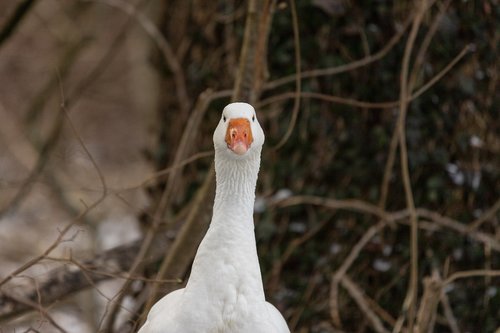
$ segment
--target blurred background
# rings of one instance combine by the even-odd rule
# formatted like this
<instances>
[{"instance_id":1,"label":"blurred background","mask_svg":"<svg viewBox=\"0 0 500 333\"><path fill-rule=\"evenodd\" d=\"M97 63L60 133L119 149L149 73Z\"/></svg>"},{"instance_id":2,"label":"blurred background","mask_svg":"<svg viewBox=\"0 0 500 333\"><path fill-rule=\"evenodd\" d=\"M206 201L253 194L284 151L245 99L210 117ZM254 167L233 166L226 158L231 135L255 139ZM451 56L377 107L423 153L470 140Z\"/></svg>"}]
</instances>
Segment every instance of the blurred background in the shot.
<instances>
[{"instance_id":1,"label":"blurred background","mask_svg":"<svg viewBox=\"0 0 500 333\"><path fill-rule=\"evenodd\" d=\"M500 326L500 125L499 63L500 7L497 0L472 1L396 1L298 0L294 2L267 0L258 16L263 27L258 38L268 46L255 50L260 77L252 89L252 101L266 133L255 208L256 236L267 297L284 315L293 332L408 332L414 321L418 332L496 332ZM17 0L0 2L0 332L133 332L150 300L181 287L210 216L211 192L212 132L238 78L248 1L122 0ZM411 290L411 274L419 284L412 315L405 301ZM418 219L418 241L412 245L411 240L413 211ZM400 145L398 122L403 123L404 144ZM408 201L407 186L411 185L412 200ZM403 80L409 95L402 95Z\"/></svg>"}]
</instances>

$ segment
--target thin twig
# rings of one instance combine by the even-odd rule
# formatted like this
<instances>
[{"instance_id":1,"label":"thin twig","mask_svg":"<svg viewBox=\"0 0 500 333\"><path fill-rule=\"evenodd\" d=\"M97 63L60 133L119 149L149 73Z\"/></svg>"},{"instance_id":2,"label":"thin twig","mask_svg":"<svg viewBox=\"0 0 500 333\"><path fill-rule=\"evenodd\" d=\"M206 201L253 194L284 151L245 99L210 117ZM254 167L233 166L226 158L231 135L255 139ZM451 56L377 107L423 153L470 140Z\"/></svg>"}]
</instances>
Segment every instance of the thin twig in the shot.
<instances>
[{"instance_id":1,"label":"thin twig","mask_svg":"<svg viewBox=\"0 0 500 333\"><path fill-rule=\"evenodd\" d=\"M499 277L500 275L500 270L489 270L479 269L477 270L461 271L454 273L444 280L443 284L446 285L451 283L459 279L474 277L482 277L486 276L495 277Z\"/></svg>"},{"instance_id":2,"label":"thin twig","mask_svg":"<svg viewBox=\"0 0 500 333\"><path fill-rule=\"evenodd\" d=\"M356 199L351 199L339 200L330 198L308 195L310 196L294 196L278 201L269 203L269 206L276 206L282 208L291 206L307 204L327 207L331 209L340 209L363 213L367 213L378 217L383 220L392 221L391 218L387 212L368 202Z\"/></svg>"},{"instance_id":3,"label":"thin twig","mask_svg":"<svg viewBox=\"0 0 500 333\"><path fill-rule=\"evenodd\" d=\"M429 219L435 223L442 226L460 233L461 234L489 246L494 250L500 252L500 241L496 237L486 233L478 231L469 231L467 225L459 222L448 217L427 209L422 208L418 208L417 211L418 216L420 217ZM393 214L393 218L398 218L402 216L402 214L408 214L408 211L401 211L401 212Z\"/></svg>"},{"instance_id":4,"label":"thin twig","mask_svg":"<svg viewBox=\"0 0 500 333\"><path fill-rule=\"evenodd\" d=\"M349 294L354 300L367 319L374 331L381 333L390 333L384 326L382 322L375 312L371 309L370 304L367 300L363 290L349 278L346 274L341 280L341 285L347 290Z\"/></svg>"},{"instance_id":5,"label":"thin twig","mask_svg":"<svg viewBox=\"0 0 500 333\"><path fill-rule=\"evenodd\" d=\"M46 319L53 326L60 332L64 333L68 333L64 328L60 326L48 312L45 308L34 302L30 300L21 298L21 297L11 294L7 294L9 298L10 298L21 304L25 305L35 310L40 313L40 315Z\"/></svg>"},{"instance_id":6,"label":"thin twig","mask_svg":"<svg viewBox=\"0 0 500 333\"><path fill-rule=\"evenodd\" d=\"M440 9L439 13L435 16L425 36L420 44L419 48L417 52L408 83L408 91L412 92L417 80L419 73L421 73L427 51L434 36L438 29L439 25L442 21L444 15L452 0L447 0L444 4Z\"/></svg>"},{"instance_id":7,"label":"thin twig","mask_svg":"<svg viewBox=\"0 0 500 333\"><path fill-rule=\"evenodd\" d=\"M493 219L496 214L500 209L500 199L498 199L492 207L491 207L484 213L478 218L469 225L468 229L469 231L473 231L480 227L483 223L491 219Z\"/></svg>"},{"instance_id":8,"label":"thin twig","mask_svg":"<svg viewBox=\"0 0 500 333\"><path fill-rule=\"evenodd\" d=\"M263 107L271 104L290 99L291 98L295 98L297 94L299 94L301 98L306 98L323 100L329 102L345 105L362 108L375 109L381 109L385 108L396 107L399 105L399 101L377 102L371 102L363 101L337 96L315 92L307 92L303 91L298 93L297 92L287 92L272 96L267 98L263 100L259 103L259 107Z\"/></svg>"},{"instance_id":9,"label":"thin twig","mask_svg":"<svg viewBox=\"0 0 500 333\"><path fill-rule=\"evenodd\" d=\"M318 284L317 282L321 277L318 272L310 277L307 286L304 291L300 303L301 304L289 321L289 325L291 332L296 331L296 328L301 316L306 308L307 309L309 302L312 297L315 290Z\"/></svg>"},{"instance_id":10,"label":"thin twig","mask_svg":"<svg viewBox=\"0 0 500 333\"><path fill-rule=\"evenodd\" d=\"M444 314L448 322L448 325L452 333L460 333L460 330L456 319L454 315L447 295L445 291L443 290L441 291L440 300L441 304L443 308Z\"/></svg>"},{"instance_id":11,"label":"thin twig","mask_svg":"<svg viewBox=\"0 0 500 333\"><path fill-rule=\"evenodd\" d=\"M437 315L437 310L443 285L439 273L434 269L431 276L424 277L423 282L423 295L422 295L416 319L415 328L415 332L422 333L434 332L434 328Z\"/></svg>"},{"instance_id":12,"label":"thin twig","mask_svg":"<svg viewBox=\"0 0 500 333\"><path fill-rule=\"evenodd\" d=\"M404 311L408 310L408 322L409 332L413 332L414 322L416 314L418 291L418 219L416 214L408 163L408 155L406 143L406 134L405 130L406 124L406 116L408 108L408 99L411 94L408 85L408 75L410 59L412 51L418 31L427 7L427 0L422 0L416 5L417 12L406 44L402 63L400 85L400 98L399 113L397 125L397 130L399 138L401 169L407 207L410 213L411 228L410 235L411 262L410 271L410 280L407 295L403 307Z\"/></svg>"},{"instance_id":13,"label":"thin twig","mask_svg":"<svg viewBox=\"0 0 500 333\"><path fill-rule=\"evenodd\" d=\"M338 287L340 282L347 275L347 270L351 267L355 260L359 255L362 250L366 245L382 228L386 226L386 223L382 222L370 227L363 235L359 241L355 244L341 265L332 276L332 280L330 286L330 314L334 323L338 328L342 327L339 307L338 302L338 294L339 296Z\"/></svg>"}]
</instances>

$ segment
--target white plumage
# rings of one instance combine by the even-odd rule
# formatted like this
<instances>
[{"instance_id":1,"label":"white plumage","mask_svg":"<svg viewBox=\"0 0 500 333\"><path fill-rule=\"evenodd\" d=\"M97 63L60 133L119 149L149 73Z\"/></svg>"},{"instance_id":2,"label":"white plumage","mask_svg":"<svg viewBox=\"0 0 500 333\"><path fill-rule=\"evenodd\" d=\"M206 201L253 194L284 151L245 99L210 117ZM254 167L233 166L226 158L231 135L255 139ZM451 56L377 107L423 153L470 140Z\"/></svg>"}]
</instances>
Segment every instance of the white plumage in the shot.
<instances>
[{"instance_id":1,"label":"white plumage","mask_svg":"<svg viewBox=\"0 0 500 333\"><path fill-rule=\"evenodd\" d=\"M265 137L256 117L254 107L245 103L233 103L226 106L213 136L215 152L216 192L212 220L206 235L200 245L195 257L190 277L185 288L177 290L165 296L153 306L145 323L138 333L282 333L289 332L286 322L278 310L265 299L255 240L253 216L253 208L255 197L255 189L260 163L260 156Z\"/></svg>"}]
</instances>

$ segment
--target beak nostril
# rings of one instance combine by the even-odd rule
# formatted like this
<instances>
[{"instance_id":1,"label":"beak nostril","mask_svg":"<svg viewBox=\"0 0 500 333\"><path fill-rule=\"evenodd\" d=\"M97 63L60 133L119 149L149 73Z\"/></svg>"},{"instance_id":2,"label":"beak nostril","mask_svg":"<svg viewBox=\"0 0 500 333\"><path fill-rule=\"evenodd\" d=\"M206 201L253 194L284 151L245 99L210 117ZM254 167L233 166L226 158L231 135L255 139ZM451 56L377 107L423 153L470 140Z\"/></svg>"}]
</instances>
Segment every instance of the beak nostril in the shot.
<instances>
[{"instance_id":1,"label":"beak nostril","mask_svg":"<svg viewBox=\"0 0 500 333\"><path fill-rule=\"evenodd\" d=\"M229 148L233 150L234 147L246 147L245 152L249 148L253 141L252 132L250 126L250 122L246 119L240 118L242 119L228 119L229 122L226 133L225 140Z\"/></svg>"}]
</instances>

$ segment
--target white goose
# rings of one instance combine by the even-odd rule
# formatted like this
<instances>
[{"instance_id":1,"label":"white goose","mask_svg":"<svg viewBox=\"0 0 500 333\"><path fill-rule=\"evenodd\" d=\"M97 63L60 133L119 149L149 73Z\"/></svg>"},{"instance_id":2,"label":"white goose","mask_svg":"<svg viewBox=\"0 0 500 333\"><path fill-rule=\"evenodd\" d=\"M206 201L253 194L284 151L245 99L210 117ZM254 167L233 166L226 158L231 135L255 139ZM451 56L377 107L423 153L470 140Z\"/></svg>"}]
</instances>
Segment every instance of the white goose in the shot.
<instances>
[{"instance_id":1,"label":"white goose","mask_svg":"<svg viewBox=\"0 0 500 333\"><path fill-rule=\"evenodd\" d=\"M275 333L290 332L284 319L278 310L265 299L254 234L253 208L262 147L265 137L252 106L245 103L233 103L226 106L213 136L215 151L216 191L212 220L206 235L200 245L194 260L190 277L185 288L177 290L165 296L154 305L139 333Z\"/></svg>"}]
</instances>

